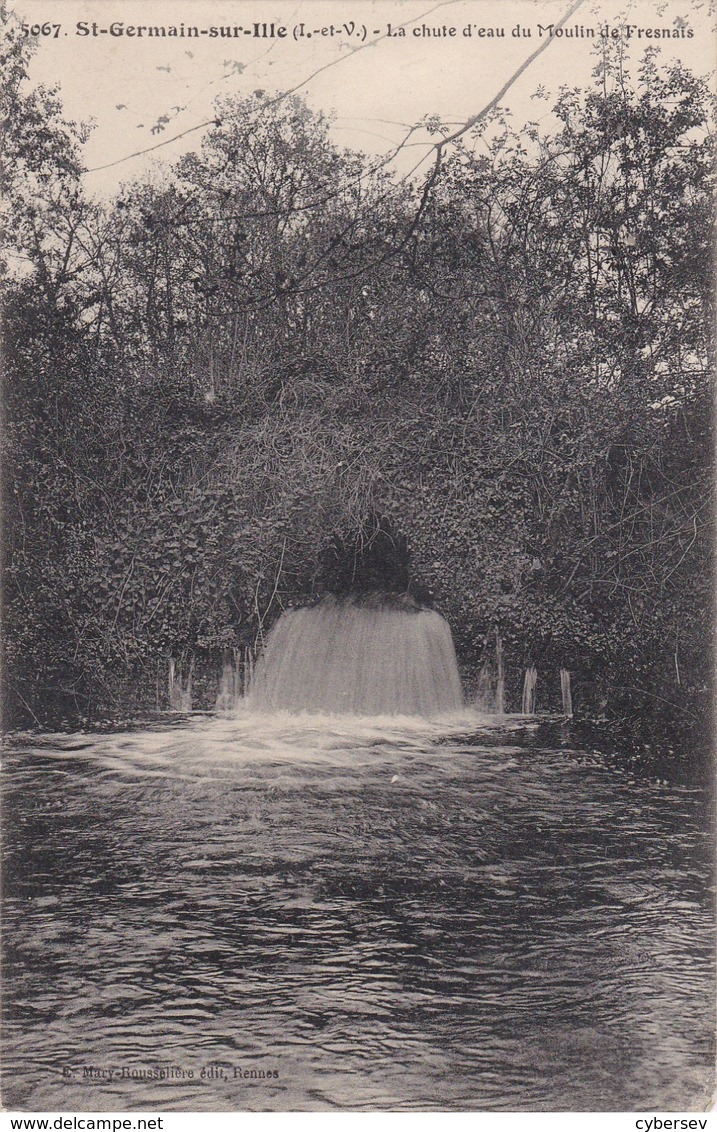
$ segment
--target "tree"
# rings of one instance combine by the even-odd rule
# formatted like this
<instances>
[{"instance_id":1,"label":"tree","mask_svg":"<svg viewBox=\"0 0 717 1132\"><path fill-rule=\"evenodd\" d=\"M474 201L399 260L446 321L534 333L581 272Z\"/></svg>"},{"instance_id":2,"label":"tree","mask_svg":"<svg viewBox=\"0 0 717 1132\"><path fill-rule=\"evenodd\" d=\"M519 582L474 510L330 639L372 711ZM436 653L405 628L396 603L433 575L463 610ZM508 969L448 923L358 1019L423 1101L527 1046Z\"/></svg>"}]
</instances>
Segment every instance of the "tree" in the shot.
<instances>
[{"instance_id":1,"label":"tree","mask_svg":"<svg viewBox=\"0 0 717 1132\"><path fill-rule=\"evenodd\" d=\"M497 629L515 685L527 663L575 671L583 702L611 699L617 712L658 703L674 716L697 711L705 682L710 431L707 410L711 341L708 230L712 215L711 104L706 86L680 68L661 73L649 53L633 84L622 59L605 55L588 92L561 91L551 129L512 131L499 111L479 121L480 141L463 130L422 184L401 184L365 158L334 146L327 121L296 98L264 95L222 104L202 148L159 177L125 186L107 209L81 204L81 222L73 228L69 169L50 179L62 218L33 251L35 268L12 283L12 431L17 470L8 594L18 693L38 715L48 683L77 697L77 708L154 700L157 674L170 659L192 656L209 670L225 650L256 646L285 606L316 598L346 577L348 558L363 558L361 586L404 585L450 619L466 674L475 674ZM400 550L394 569L379 570L369 551L378 532ZM71 271L57 268L71 228Z\"/></svg>"}]
</instances>

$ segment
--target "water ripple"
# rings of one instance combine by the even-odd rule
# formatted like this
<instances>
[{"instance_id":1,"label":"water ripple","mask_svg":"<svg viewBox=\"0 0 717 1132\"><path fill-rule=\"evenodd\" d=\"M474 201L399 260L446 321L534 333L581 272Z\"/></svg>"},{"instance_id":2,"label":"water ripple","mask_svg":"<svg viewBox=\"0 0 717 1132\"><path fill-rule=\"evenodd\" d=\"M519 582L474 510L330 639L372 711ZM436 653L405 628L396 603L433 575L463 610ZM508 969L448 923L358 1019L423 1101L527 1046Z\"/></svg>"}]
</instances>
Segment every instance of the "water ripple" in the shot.
<instances>
[{"instance_id":1,"label":"water ripple","mask_svg":"<svg viewBox=\"0 0 717 1132\"><path fill-rule=\"evenodd\" d=\"M5 1093L10 1107L33 1110L202 1110L430 1109L555 1110L701 1109L708 1104L713 1058L711 848L705 796L698 789L637 781L585 751L545 749L517 719L501 722L466 713L438 720L288 717L205 719L119 734L18 736L8 745L5 778ZM278 1077L243 1076L259 1069L277 1071Z\"/></svg>"}]
</instances>

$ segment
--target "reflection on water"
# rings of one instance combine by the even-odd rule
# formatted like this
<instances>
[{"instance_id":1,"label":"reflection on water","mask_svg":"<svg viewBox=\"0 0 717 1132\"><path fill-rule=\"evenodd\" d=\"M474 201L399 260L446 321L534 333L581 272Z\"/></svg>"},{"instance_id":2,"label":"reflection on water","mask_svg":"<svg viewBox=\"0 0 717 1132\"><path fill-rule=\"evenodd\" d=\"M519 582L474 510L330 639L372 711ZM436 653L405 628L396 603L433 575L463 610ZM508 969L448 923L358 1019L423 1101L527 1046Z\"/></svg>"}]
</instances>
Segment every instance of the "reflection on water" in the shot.
<instances>
[{"instance_id":1,"label":"reflection on water","mask_svg":"<svg viewBox=\"0 0 717 1132\"><path fill-rule=\"evenodd\" d=\"M710 1101L713 1029L711 904L706 879L711 848L703 794L699 789L637 781L581 751L543 748L517 720L499 728L470 714L431 725L407 719L204 719L120 734L27 736L11 745L5 779L5 1106L30 1110L226 1110L415 1109L560 1110L703 1109Z\"/></svg>"}]
</instances>

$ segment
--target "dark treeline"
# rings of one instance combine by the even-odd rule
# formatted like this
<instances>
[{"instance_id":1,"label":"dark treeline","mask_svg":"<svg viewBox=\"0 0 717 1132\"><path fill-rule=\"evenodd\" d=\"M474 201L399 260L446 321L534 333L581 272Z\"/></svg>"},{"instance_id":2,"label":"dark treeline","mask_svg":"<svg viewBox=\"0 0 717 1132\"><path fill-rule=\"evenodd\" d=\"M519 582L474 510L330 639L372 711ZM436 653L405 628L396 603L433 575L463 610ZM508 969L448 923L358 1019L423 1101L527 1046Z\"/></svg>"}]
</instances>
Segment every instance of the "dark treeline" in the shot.
<instances>
[{"instance_id":1,"label":"dark treeline","mask_svg":"<svg viewBox=\"0 0 717 1132\"><path fill-rule=\"evenodd\" d=\"M361 546L377 517L409 555L409 589L448 617L468 682L491 652L497 630L515 686L527 663L547 674L572 669L578 708L652 721L667 734L692 734L708 708L711 526L712 106L706 85L679 66L663 72L649 52L630 79L620 58L604 57L590 90L560 92L549 130L513 130L496 114L449 147L422 183L405 182L375 161L336 146L327 120L296 97L225 100L201 147L155 178L127 183L109 205L88 200L82 189L81 128L65 120L55 92L26 90L26 50L10 28L4 51L5 204L11 249L4 275L6 391L5 538L6 699L11 720L43 724L64 717L88 719L152 705L170 657L211 670L230 649L255 648L283 608L325 592L332 546Z\"/></svg>"}]
</instances>

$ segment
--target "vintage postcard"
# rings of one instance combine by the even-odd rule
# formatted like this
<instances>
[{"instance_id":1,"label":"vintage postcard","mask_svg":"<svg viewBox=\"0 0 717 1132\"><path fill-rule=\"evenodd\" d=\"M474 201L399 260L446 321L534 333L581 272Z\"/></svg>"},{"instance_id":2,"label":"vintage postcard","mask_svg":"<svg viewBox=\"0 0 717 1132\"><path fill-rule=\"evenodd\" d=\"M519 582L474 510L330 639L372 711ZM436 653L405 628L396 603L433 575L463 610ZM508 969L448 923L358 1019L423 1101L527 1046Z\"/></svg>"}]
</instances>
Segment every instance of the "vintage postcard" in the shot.
<instances>
[{"instance_id":1,"label":"vintage postcard","mask_svg":"<svg viewBox=\"0 0 717 1132\"><path fill-rule=\"evenodd\" d=\"M215 1113L282 1112L683 1113L683 1127L703 1127L712 1102L715 1033L711 709L714 295L715 10L697 0L2 0L4 473L3 1108L14 1113Z\"/></svg>"}]
</instances>

